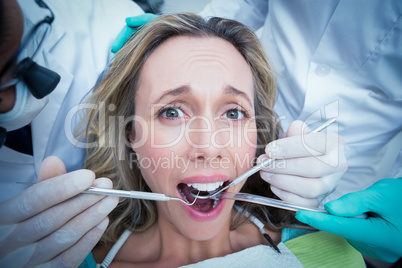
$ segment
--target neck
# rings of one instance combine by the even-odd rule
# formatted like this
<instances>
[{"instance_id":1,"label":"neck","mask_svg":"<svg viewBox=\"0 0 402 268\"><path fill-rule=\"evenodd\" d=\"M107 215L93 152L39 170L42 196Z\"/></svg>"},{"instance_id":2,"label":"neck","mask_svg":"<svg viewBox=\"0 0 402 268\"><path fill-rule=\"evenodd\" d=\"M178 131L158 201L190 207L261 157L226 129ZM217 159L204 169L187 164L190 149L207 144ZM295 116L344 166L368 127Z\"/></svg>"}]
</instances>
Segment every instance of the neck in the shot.
<instances>
[{"instance_id":1,"label":"neck","mask_svg":"<svg viewBox=\"0 0 402 268\"><path fill-rule=\"evenodd\" d=\"M250 223L243 224L235 230L230 231L230 227L231 219L228 220L223 228L213 238L202 241L191 239L184 235L170 223L162 218L160 218L152 227L145 231L140 233L133 233L121 249L114 260L114 263L127 263L143 264L143 267L176 267L189 264L216 257L220 257L246 249L266 242L258 229L254 224ZM93 251L95 259L98 263L102 262L110 247L99 247ZM279 232L274 239L275 240L281 239ZM232 210L232 218L236 212Z\"/></svg>"},{"instance_id":2,"label":"neck","mask_svg":"<svg viewBox=\"0 0 402 268\"><path fill-rule=\"evenodd\" d=\"M229 231L230 223L230 218L226 223L219 233L211 239L202 241L193 240L183 235L182 233L169 223L161 219L157 223L158 228L161 250L160 258L165 259L169 259L172 257L179 259L185 263L194 263L203 260L220 256L223 256L234 252L233 244L235 244L233 240L232 232Z\"/></svg>"},{"instance_id":3,"label":"neck","mask_svg":"<svg viewBox=\"0 0 402 268\"><path fill-rule=\"evenodd\" d=\"M234 209L232 211L232 215L221 229L217 235L210 239L202 241L197 240L193 240L184 235L172 225L162 219L159 219L155 226L158 231L157 241L160 251L159 260L165 260L168 264L170 259L174 262L172 266L189 264L212 258L219 257L240 251L246 248L255 246L266 242L257 227L253 224L249 222L240 226L235 230L230 231L230 225L232 220L236 213Z\"/></svg>"}]
</instances>

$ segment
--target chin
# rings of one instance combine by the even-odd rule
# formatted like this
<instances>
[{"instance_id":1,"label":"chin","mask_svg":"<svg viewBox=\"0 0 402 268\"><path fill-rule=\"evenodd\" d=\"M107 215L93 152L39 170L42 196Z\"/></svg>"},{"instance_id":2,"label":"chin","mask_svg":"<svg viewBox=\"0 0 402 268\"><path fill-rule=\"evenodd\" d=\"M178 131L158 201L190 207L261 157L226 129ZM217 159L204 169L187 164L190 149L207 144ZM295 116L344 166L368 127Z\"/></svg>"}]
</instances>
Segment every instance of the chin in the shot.
<instances>
[{"instance_id":1,"label":"chin","mask_svg":"<svg viewBox=\"0 0 402 268\"><path fill-rule=\"evenodd\" d=\"M189 223L182 227L178 226L180 228L180 232L186 237L191 240L198 241L207 241L212 239L218 235L226 226L225 222L219 223L212 223L214 222L208 223L200 223L196 224L189 222L191 223Z\"/></svg>"},{"instance_id":2,"label":"chin","mask_svg":"<svg viewBox=\"0 0 402 268\"><path fill-rule=\"evenodd\" d=\"M229 231L233 205L234 201L232 200L222 200L216 207L206 212L203 212L196 209L198 207L188 206L184 204L180 204L181 208L177 215L181 215L174 218L179 219L183 219L178 222L174 219L171 219L176 221L175 225L179 232L189 239L197 241L206 241L212 239L218 235L223 231Z\"/></svg>"}]
</instances>

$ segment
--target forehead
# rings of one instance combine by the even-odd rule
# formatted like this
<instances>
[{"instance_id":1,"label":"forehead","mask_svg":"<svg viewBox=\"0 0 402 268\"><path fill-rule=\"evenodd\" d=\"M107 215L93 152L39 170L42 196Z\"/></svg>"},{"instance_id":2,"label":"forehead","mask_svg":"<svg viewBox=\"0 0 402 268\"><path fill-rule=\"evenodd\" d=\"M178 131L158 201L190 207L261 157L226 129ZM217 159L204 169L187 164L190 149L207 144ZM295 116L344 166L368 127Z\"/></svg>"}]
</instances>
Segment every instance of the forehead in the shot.
<instances>
[{"instance_id":1,"label":"forehead","mask_svg":"<svg viewBox=\"0 0 402 268\"><path fill-rule=\"evenodd\" d=\"M166 40L151 54L150 58L154 58L163 55L164 57L171 56L171 59L177 59L182 58L179 56L188 56L188 52L194 55L207 56L219 56L223 57L227 56L235 60L243 59L243 58L235 47L229 42L219 37L213 36L176 36L170 38ZM174 52L179 52L178 54L174 54Z\"/></svg>"},{"instance_id":2,"label":"forehead","mask_svg":"<svg viewBox=\"0 0 402 268\"><path fill-rule=\"evenodd\" d=\"M225 85L230 85L242 89L251 89L253 82L251 70L248 64L238 50L230 43L222 38L214 37L197 37L179 36L170 38L163 43L149 56L144 65L141 75L141 85L151 88L156 88L163 90L174 88L181 85L188 85L196 88L198 87L206 89L211 87L220 88Z\"/></svg>"}]
</instances>

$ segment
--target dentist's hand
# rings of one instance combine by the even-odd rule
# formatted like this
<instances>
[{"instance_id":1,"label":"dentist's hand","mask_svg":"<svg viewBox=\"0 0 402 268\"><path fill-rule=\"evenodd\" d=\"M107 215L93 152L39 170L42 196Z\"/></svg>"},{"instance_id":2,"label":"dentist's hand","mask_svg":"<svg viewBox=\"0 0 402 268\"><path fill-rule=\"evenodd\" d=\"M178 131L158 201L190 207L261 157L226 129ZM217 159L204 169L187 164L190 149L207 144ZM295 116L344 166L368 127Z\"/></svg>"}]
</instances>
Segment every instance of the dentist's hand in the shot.
<instances>
[{"instance_id":1,"label":"dentist's hand","mask_svg":"<svg viewBox=\"0 0 402 268\"><path fill-rule=\"evenodd\" d=\"M335 189L341 177L347 171L347 162L344 153L344 143L342 138L338 135L328 131L316 133L309 133L308 127L301 121L294 121L290 125L285 137L272 142L267 145L265 150L266 154L262 155L259 160L270 158L276 159L270 166L260 171L261 177L271 185L271 190L281 199L288 202L309 207L317 207L322 200Z\"/></svg>"},{"instance_id":2,"label":"dentist's hand","mask_svg":"<svg viewBox=\"0 0 402 268\"><path fill-rule=\"evenodd\" d=\"M295 217L299 220L318 229L333 233L341 236L347 239L350 244L363 254L389 262L394 262L400 257L402 257L402 183L402 178L396 179L387 179L381 180L364 190L343 196L337 200L331 201L325 204L325 208L330 214L305 211L298 211ZM369 217L365 219L359 218L347 218L359 215L370 211Z\"/></svg>"},{"instance_id":3,"label":"dentist's hand","mask_svg":"<svg viewBox=\"0 0 402 268\"><path fill-rule=\"evenodd\" d=\"M38 183L12 198L0 204L0 267L18 267L35 266L43 264L54 267L76 267L82 262L99 240L108 224L107 216L118 203L118 198L79 193L91 186L111 188L113 183L108 179L95 179L94 173L88 170L80 170L67 173L61 160L56 157L49 157L42 163L39 176Z\"/></svg>"},{"instance_id":4,"label":"dentist's hand","mask_svg":"<svg viewBox=\"0 0 402 268\"><path fill-rule=\"evenodd\" d=\"M127 24L120 32L117 37L112 44L111 49L112 52L114 53L118 52L129 39L136 33L138 28L145 25L146 24L153 19L157 17L157 15L150 13L146 13L138 16L130 17L126 18L126 24Z\"/></svg>"}]
</instances>

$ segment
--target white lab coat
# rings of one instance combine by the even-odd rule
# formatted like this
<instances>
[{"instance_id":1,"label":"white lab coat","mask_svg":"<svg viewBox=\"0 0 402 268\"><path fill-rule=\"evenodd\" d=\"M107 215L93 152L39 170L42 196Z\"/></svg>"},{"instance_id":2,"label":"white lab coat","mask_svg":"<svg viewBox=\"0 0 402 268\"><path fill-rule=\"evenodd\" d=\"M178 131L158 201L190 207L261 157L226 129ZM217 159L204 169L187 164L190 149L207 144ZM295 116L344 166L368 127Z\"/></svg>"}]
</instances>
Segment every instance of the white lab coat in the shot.
<instances>
[{"instance_id":1,"label":"white lab coat","mask_svg":"<svg viewBox=\"0 0 402 268\"><path fill-rule=\"evenodd\" d=\"M286 131L291 121L298 119L310 122L337 116L339 124L328 129L338 132L344 139L346 144L345 152L348 162L349 168L336 189L324 202L337 198L346 193L364 189L379 179L402 176L402 39L402 1L360 0L349 1L335 0L331 1L313 0L305 1L229 0L217 0L211 2L202 12L202 16L220 16L237 20L256 30L262 27L258 32L266 52L277 73L278 97L275 109L281 120L282 126Z\"/></svg>"},{"instance_id":2,"label":"white lab coat","mask_svg":"<svg viewBox=\"0 0 402 268\"><path fill-rule=\"evenodd\" d=\"M34 59L40 64L56 72L61 76L61 80L57 87L49 96L49 101L45 108L31 123L33 144L33 156L20 153L4 146L0 150L0 201L5 200L28 187L30 183L36 182L41 162L48 156L57 156L63 160L68 171L82 168L86 150L77 147L68 139L75 127L75 121L71 120L71 129L65 127L66 116L72 107L80 103L94 85L99 76L113 56L110 51L110 47L113 41L125 24L125 17L139 15L144 12L131 0L91 0L73 1L47 0L45 1L54 13L55 17L42 49ZM37 22L50 14L48 10L40 8L33 0L19 0L25 19L24 35ZM37 41L41 39L45 25L41 29L22 56L30 56L37 47Z\"/></svg>"}]
</instances>

